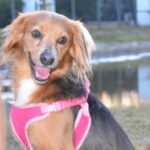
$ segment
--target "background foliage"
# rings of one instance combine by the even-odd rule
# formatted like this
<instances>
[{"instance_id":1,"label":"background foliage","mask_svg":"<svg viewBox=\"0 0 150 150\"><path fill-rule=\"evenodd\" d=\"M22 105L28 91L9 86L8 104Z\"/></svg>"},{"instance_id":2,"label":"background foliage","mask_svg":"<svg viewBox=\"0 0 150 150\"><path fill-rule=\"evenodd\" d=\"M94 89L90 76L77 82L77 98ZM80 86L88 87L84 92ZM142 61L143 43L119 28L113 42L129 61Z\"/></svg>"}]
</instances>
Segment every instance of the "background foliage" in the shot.
<instances>
[{"instance_id":1,"label":"background foliage","mask_svg":"<svg viewBox=\"0 0 150 150\"><path fill-rule=\"evenodd\" d=\"M74 0L75 2L76 7L75 10L76 15L76 19L80 19L83 21L96 21L97 17L97 12L99 11L101 17L101 21L116 21L117 19L117 11L120 11L119 14L122 21L124 18L124 14L128 13L132 14L134 20L135 18L134 9L135 5L134 0ZM69 17L73 17L71 15L71 1L74 1L72 0L56 0L56 11ZM98 6L98 1L100 2L100 5L98 9ZM120 2L119 3L119 4L116 3Z\"/></svg>"},{"instance_id":2,"label":"background foliage","mask_svg":"<svg viewBox=\"0 0 150 150\"><path fill-rule=\"evenodd\" d=\"M119 12L120 21L124 21L124 17L127 13L131 14L133 20L135 20L135 12L134 7L135 3L133 2L136 0L74 0L75 4L75 19L80 19L80 20L85 22L90 21L97 21L98 17L98 12L100 16L100 21L117 21L118 19L118 10ZM21 0L0 0L0 28L2 28L9 24L11 21L11 1L15 1L16 9L16 14L17 16L18 12L21 12L23 8L23 1ZM72 4L73 0L56 0L56 11L69 17L69 18L73 18L72 13ZM100 4L99 8L98 6L98 1ZM118 3L119 1L119 5Z\"/></svg>"},{"instance_id":3,"label":"background foliage","mask_svg":"<svg viewBox=\"0 0 150 150\"><path fill-rule=\"evenodd\" d=\"M11 20L11 1L9 0L0 0L0 28L2 28L9 24L10 24ZM16 4L16 14L17 16L18 12L21 12L23 7L23 4L22 0L15 0Z\"/></svg>"}]
</instances>

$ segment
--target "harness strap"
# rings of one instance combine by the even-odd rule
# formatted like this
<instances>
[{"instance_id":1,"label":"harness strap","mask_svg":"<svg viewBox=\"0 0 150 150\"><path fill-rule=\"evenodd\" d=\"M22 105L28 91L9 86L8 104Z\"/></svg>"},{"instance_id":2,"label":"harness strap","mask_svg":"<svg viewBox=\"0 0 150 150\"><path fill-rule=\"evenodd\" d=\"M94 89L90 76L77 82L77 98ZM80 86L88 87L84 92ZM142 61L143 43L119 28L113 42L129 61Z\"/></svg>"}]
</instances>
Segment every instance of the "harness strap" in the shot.
<instances>
[{"instance_id":1,"label":"harness strap","mask_svg":"<svg viewBox=\"0 0 150 150\"><path fill-rule=\"evenodd\" d=\"M68 108L79 105L81 106L77 115L74 126L73 141L75 148L75 150L79 150L79 149L84 141L87 135L91 125L91 119L89 111L89 107L87 101L85 97L84 97L81 99L77 98L69 101L67 101L67 105L66 106L66 101L63 101L57 102L53 104L49 105L45 104L42 106L41 105L41 109L43 113L50 112L55 112L67 109Z\"/></svg>"},{"instance_id":2,"label":"harness strap","mask_svg":"<svg viewBox=\"0 0 150 150\"><path fill-rule=\"evenodd\" d=\"M65 109L70 108L74 106L80 105L88 101L85 99L87 98L84 97L80 98L75 98L71 100L63 101L64 100L60 101L50 104L43 103L41 106L41 110L43 113L54 112L65 110Z\"/></svg>"},{"instance_id":3,"label":"harness strap","mask_svg":"<svg viewBox=\"0 0 150 150\"><path fill-rule=\"evenodd\" d=\"M74 141L75 150L79 150L79 149L84 141L89 131L91 124L91 119L89 111L88 103L87 102L83 104L81 104L81 109L79 110L75 123L74 128L73 143Z\"/></svg>"},{"instance_id":4,"label":"harness strap","mask_svg":"<svg viewBox=\"0 0 150 150\"><path fill-rule=\"evenodd\" d=\"M74 98L70 100L61 100L57 102L51 104L41 103L37 104L33 104L26 106L20 107L13 105L10 114L10 120L13 131L18 139L24 146L26 150L33 150L33 149L29 140L28 133L27 135L27 130L30 124L36 121L46 118L51 112L55 112L64 110L71 107L79 105L81 106L77 115L77 117L75 121L74 129L73 140L75 148L75 150L79 150L79 149L81 145L85 139L87 135L91 125L91 118L89 113L89 109L87 101L87 98L90 90L89 89L90 84L88 80L86 83L86 87L87 93L85 97L75 98Z\"/></svg>"}]
</instances>

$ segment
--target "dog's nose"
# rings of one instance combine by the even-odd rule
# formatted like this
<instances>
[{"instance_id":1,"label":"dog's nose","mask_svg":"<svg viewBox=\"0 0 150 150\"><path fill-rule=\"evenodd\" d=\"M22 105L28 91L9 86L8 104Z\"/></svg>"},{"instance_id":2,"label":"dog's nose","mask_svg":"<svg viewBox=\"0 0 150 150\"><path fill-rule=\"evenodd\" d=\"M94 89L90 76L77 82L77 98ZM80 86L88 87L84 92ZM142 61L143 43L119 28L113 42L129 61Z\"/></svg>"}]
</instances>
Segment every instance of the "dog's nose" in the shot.
<instances>
[{"instance_id":1,"label":"dog's nose","mask_svg":"<svg viewBox=\"0 0 150 150\"><path fill-rule=\"evenodd\" d=\"M51 65L52 65L54 61L54 57L50 51L46 50L42 53L41 52L40 59L41 63L46 66Z\"/></svg>"}]
</instances>

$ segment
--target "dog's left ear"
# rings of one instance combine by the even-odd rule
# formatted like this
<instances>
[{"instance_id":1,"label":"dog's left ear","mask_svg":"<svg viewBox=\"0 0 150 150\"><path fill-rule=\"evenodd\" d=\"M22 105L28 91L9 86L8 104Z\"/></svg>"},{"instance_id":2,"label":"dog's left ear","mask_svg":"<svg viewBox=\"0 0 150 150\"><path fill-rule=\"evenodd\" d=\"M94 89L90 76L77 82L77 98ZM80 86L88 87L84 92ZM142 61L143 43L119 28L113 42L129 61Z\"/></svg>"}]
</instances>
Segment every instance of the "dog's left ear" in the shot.
<instances>
[{"instance_id":1,"label":"dog's left ear","mask_svg":"<svg viewBox=\"0 0 150 150\"><path fill-rule=\"evenodd\" d=\"M25 32L26 23L27 19L26 15L22 14L20 14L19 17L18 17L8 26L2 31L4 36L4 41L2 45L1 49L3 53L3 59L1 60L1 64L6 62L11 59L9 58L12 57L14 53L14 50L17 50L21 44L21 40Z\"/></svg>"},{"instance_id":2,"label":"dog's left ear","mask_svg":"<svg viewBox=\"0 0 150 150\"><path fill-rule=\"evenodd\" d=\"M91 55L92 51L95 49L95 45L93 40L89 32L88 31L81 22L77 21L73 21L73 43L72 48L70 52L72 57L73 57L75 63L78 71L81 78L91 71L91 67L90 63Z\"/></svg>"}]
</instances>

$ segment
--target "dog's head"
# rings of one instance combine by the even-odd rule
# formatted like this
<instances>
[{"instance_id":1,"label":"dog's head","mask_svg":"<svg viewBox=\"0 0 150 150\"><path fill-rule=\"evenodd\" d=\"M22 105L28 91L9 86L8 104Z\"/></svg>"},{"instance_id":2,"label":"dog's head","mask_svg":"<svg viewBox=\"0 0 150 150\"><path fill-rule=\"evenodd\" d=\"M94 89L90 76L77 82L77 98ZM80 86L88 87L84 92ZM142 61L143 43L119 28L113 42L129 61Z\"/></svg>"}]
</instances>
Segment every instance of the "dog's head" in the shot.
<instances>
[{"instance_id":1,"label":"dog's head","mask_svg":"<svg viewBox=\"0 0 150 150\"><path fill-rule=\"evenodd\" d=\"M32 77L39 83L46 83L50 79L63 75L74 68L79 78L83 79L86 75L86 73L90 71L90 66L89 61L91 53L94 47L94 43L89 33L85 27L78 21L71 20L62 15L57 14L43 11L40 12L20 14L18 18L14 20L10 26L5 29L7 34L4 44L3 43L2 48L4 55L4 60L12 59L15 64L20 62L15 60L20 59L25 59L27 62L32 74ZM21 63L19 67L23 67Z\"/></svg>"}]
</instances>

